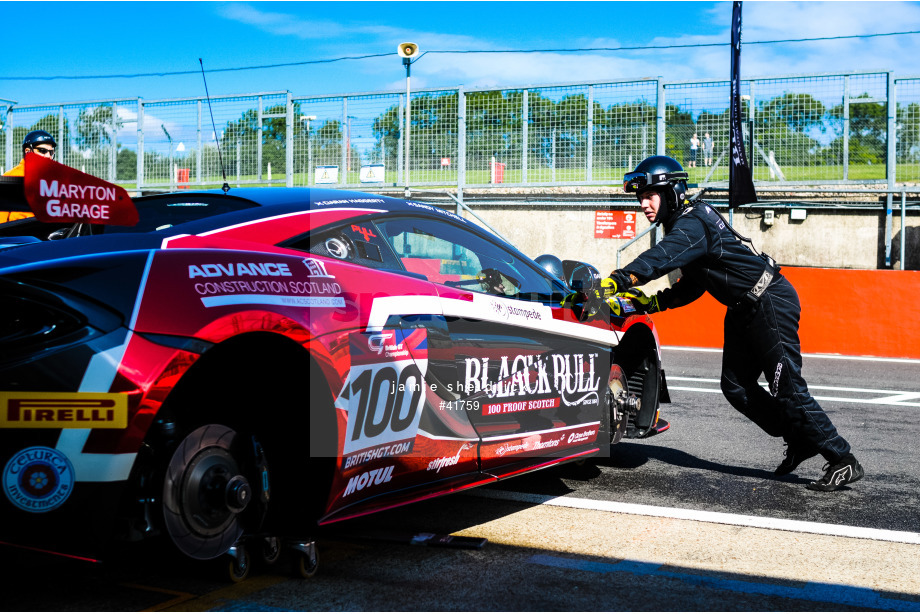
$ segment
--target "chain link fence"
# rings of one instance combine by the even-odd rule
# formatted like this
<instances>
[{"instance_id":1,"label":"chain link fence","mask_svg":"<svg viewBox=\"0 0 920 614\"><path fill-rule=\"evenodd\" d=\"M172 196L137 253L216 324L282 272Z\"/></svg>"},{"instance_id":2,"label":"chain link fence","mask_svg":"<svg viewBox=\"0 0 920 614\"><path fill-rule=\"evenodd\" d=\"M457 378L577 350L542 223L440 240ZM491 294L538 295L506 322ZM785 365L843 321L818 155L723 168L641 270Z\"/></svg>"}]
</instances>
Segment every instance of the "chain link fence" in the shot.
<instances>
[{"instance_id":1,"label":"chain link fence","mask_svg":"<svg viewBox=\"0 0 920 614\"><path fill-rule=\"evenodd\" d=\"M652 153L674 156L690 173L691 183L720 186L728 181L729 81L664 82L656 78L613 82L539 85L512 89L446 89L411 91L408 165L405 122L407 108L405 91L301 98L286 92L267 92L211 99L195 98L146 101L139 99L22 106L0 99L0 137L4 147L1 167L6 171L20 161L22 137L32 129L45 129L59 141L58 161L133 189L153 190L222 185L225 176L230 185L328 185L338 187L437 186L454 187L618 184L624 172ZM895 78L891 72L770 77L746 80L741 87L747 149L758 185L898 183L920 180L920 77Z\"/></svg>"},{"instance_id":2,"label":"chain link fence","mask_svg":"<svg viewBox=\"0 0 920 614\"><path fill-rule=\"evenodd\" d=\"M915 182L920 181L920 77L896 79L897 111L896 127L897 133L897 177L899 182Z\"/></svg>"}]
</instances>

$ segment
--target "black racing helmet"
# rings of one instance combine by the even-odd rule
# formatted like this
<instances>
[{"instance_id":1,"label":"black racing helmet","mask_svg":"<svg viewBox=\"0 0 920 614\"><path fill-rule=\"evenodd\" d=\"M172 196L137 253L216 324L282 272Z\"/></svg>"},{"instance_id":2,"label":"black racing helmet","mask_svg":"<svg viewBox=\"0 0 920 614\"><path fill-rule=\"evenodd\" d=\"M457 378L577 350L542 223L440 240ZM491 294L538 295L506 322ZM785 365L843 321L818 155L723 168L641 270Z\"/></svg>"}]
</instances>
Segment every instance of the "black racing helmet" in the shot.
<instances>
[{"instance_id":1,"label":"black racing helmet","mask_svg":"<svg viewBox=\"0 0 920 614\"><path fill-rule=\"evenodd\" d=\"M679 210L686 204L688 187L687 182L689 175L675 159L667 156L652 156L640 162L634 171L624 175L624 191L628 193L636 193L638 199L644 191L653 190L662 195L664 210L660 210L654 222L665 221Z\"/></svg>"},{"instance_id":2,"label":"black racing helmet","mask_svg":"<svg viewBox=\"0 0 920 614\"><path fill-rule=\"evenodd\" d=\"M27 134L22 144L23 152L25 152L26 148L31 148L40 144L50 144L51 146L56 148L57 145L55 140L51 134L43 130L33 130Z\"/></svg>"},{"instance_id":3,"label":"black racing helmet","mask_svg":"<svg viewBox=\"0 0 920 614\"><path fill-rule=\"evenodd\" d=\"M535 262L557 279L565 283L565 277L562 260L554 255L544 254L536 258Z\"/></svg>"}]
</instances>

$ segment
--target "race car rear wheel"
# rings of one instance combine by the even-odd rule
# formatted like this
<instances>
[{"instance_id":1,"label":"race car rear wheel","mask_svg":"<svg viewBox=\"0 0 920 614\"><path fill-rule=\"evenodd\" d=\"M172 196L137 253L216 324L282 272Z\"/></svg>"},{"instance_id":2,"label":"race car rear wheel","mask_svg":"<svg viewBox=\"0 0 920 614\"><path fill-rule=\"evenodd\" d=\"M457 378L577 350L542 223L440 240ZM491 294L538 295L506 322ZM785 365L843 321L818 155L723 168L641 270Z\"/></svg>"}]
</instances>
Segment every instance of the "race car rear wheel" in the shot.
<instances>
[{"instance_id":1,"label":"race car rear wheel","mask_svg":"<svg viewBox=\"0 0 920 614\"><path fill-rule=\"evenodd\" d=\"M209 423L189 433L176 448L168 465L163 485L163 503L165 527L172 541L182 553L197 559L211 559L227 552L243 533L241 517L253 498L252 488L248 479L240 469L244 464L239 450L241 437L230 427Z\"/></svg>"}]
</instances>

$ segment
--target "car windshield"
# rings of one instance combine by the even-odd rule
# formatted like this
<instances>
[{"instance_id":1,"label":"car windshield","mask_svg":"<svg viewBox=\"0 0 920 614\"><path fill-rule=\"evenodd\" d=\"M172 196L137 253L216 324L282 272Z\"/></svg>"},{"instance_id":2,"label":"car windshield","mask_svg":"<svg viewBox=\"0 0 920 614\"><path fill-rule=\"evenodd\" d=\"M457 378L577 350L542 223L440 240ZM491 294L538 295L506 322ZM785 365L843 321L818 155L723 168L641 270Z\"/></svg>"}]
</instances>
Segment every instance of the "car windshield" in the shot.
<instances>
[{"instance_id":1,"label":"car windshield","mask_svg":"<svg viewBox=\"0 0 920 614\"><path fill-rule=\"evenodd\" d=\"M259 206L251 201L222 195L193 194L186 197L174 194L137 199L135 203L139 216L139 220L136 226L104 226L103 234L122 233L138 233L162 231L179 224Z\"/></svg>"},{"instance_id":2,"label":"car windshield","mask_svg":"<svg viewBox=\"0 0 920 614\"><path fill-rule=\"evenodd\" d=\"M564 294L564 288L524 259L494 243L475 234L445 222L412 218L396 218L377 221L377 225L407 271L424 275L429 281L472 291L536 301L558 301Z\"/></svg>"}]
</instances>

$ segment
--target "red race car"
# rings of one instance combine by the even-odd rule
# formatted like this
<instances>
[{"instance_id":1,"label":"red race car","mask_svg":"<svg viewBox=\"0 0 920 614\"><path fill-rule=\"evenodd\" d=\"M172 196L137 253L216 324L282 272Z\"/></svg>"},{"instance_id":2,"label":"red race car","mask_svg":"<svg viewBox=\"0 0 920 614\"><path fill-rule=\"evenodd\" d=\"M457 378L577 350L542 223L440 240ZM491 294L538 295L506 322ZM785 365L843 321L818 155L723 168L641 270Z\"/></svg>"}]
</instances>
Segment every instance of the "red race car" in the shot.
<instances>
[{"instance_id":1,"label":"red race car","mask_svg":"<svg viewBox=\"0 0 920 614\"><path fill-rule=\"evenodd\" d=\"M418 202L362 193L292 188L236 188L135 198L136 222L80 218L26 219L0 225L0 461L4 496L0 497L0 541L93 557L114 540L131 541L167 536L188 557L210 559L229 554L233 579L245 577L254 547L269 560L289 546L303 575L311 575L318 564L313 540L322 525L602 453L623 437L645 437L666 429L658 404L668 400L654 323L622 301L609 308L595 291L600 275L587 264L565 261L560 279L499 238L445 209ZM46 180L29 199L46 213L97 214L64 179ZM23 204L22 182L3 180L0 205ZM115 196L97 188L89 197Z\"/></svg>"}]
</instances>

